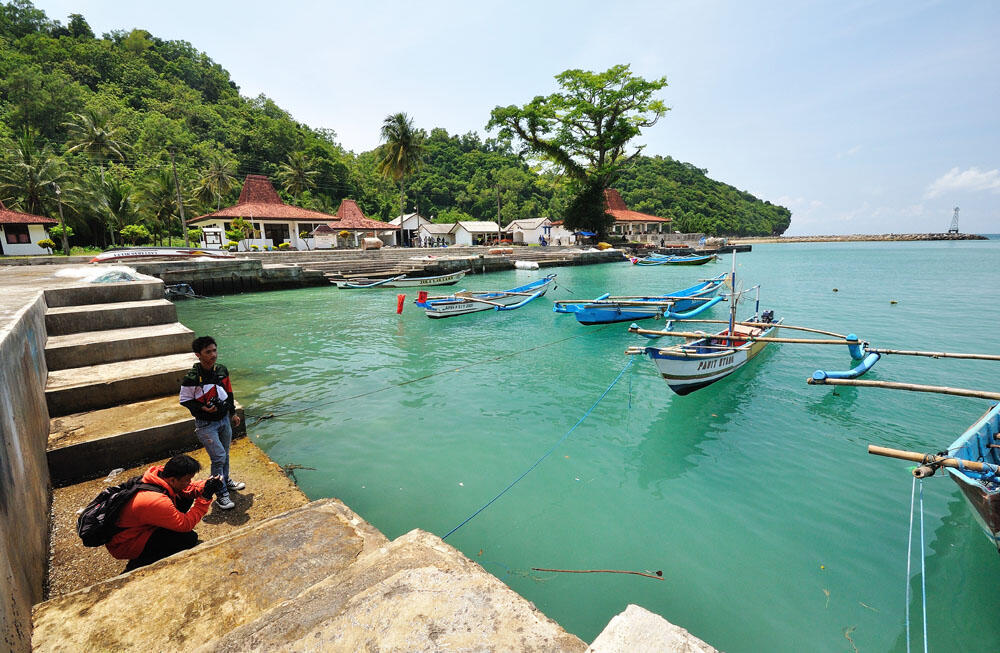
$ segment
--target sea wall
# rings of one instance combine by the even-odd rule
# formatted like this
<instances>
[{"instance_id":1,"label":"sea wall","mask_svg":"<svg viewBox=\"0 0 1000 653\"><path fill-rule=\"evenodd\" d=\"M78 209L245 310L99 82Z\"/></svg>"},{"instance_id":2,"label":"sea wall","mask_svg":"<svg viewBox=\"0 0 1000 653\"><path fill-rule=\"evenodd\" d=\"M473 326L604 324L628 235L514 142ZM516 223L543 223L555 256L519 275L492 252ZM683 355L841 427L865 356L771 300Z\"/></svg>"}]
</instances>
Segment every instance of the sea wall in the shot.
<instances>
[{"instance_id":1,"label":"sea wall","mask_svg":"<svg viewBox=\"0 0 1000 653\"><path fill-rule=\"evenodd\" d=\"M3 634L3 650L25 652L31 649L31 613L33 604L42 600L46 561L48 557L50 480L46 459L46 445L49 429L49 418L44 393L47 371L44 354L46 335L44 321L45 301L39 292L36 298L27 304L0 335L0 385L3 389L0 407L0 602L0 630Z\"/></svg>"},{"instance_id":2,"label":"sea wall","mask_svg":"<svg viewBox=\"0 0 1000 653\"><path fill-rule=\"evenodd\" d=\"M728 242L742 244L794 243L809 242L897 242L955 240L989 240L984 236L973 234L935 233L900 234L892 233L888 234L868 234L802 236L758 237L733 238Z\"/></svg>"}]
</instances>

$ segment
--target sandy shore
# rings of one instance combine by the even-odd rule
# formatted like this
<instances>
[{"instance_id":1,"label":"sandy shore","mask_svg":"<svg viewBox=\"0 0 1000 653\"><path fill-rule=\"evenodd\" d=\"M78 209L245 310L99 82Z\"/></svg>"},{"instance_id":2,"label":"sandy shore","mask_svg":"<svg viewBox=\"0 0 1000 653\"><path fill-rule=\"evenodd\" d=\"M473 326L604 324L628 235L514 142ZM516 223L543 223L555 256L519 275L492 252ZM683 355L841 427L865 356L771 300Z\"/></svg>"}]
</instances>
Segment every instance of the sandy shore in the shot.
<instances>
[{"instance_id":1,"label":"sandy shore","mask_svg":"<svg viewBox=\"0 0 1000 653\"><path fill-rule=\"evenodd\" d=\"M864 234L842 235L768 237L734 238L729 239L729 244L797 243L806 242L854 242L877 241L926 241L949 240L989 240L984 236L972 234L925 233L927 234Z\"/></svg>"}]
</instances>

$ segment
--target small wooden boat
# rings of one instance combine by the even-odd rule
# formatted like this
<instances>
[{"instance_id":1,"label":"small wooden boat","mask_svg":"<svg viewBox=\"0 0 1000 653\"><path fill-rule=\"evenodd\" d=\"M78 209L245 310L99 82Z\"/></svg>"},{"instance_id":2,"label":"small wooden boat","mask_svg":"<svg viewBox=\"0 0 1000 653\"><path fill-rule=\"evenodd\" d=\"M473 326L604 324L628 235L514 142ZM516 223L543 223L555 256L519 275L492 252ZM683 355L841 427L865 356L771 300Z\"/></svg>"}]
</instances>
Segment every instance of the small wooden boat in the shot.
<instances>
[{"instance_id":1,"label":"small wooden boat","mask_svg":"<svg viewBox=\"0 0 1000 653\"><path fill-rule=\"evenodd\" d=\"M716 254L704 255L689 255L685 256L673 255L665 255L654 253L642 258L633 257L629 260L635 265L653 266L662 265L703 265L718 258Z\"/></svg>"},{"instance_id":2,"label":"small wooden boat","mask_svg":"<svg viewBox=\"0 0 1000 653\"><path fill-rule=\"evenodd\" d=\"M457 272L442 275L419 277L412 277L405 274L383 279L365 278L341 279L331 279L331 283L335 284L338 288L355 289L384 287L389 288L454 285L466 275L469 270L462 270Z\"/></svg>"},{"instance_id":3,"label":"small wooden boat","mask_svg":"<svg viewBox=\"0 0 1000 653\"><path fill-rule=\"evenodd\" d=\"M1000 403L994 405L948 447L946 455L919 453L869 445L868 450L870 454L892 457L921 463L912 473L918 478L925 478L933 475L942 466L959 487L972 508L977 522L994 547L1000 552L1000 434Z\"/></svg>"},{"instance_id":4,"label":"small wooden boat","mask_svg":"<svg viewBox=\"0 0 1000 653\"><path fill-rule=\"evenodd\" d=\"M554 303L553 311L560 313L572 313L580 324L590 325L639 320L656 317L667 317L671 319L681 319L693 317L724 299L717 294L729 275L724 273L714 278L702 280L694 286L662 295L648 296L611 296L607 293L586 302L575 300L559 300Z\"/></svg>"},{"instance_id":5,"label":"small wooden boat","mask_svg":"<svg viewBox=\"0 0 1000 653\"><path fill-rule=\"evenodd\" d=\"M625 353L631 355L645 354L651 359L670 388L679 395L685 395L707 386L731 374L761 353L770 342L758 339L777 336L781 320L773 320L773 311L766 311L748 320L762 326L748 326L735 322L731 328L710 335L690 339L684 343L666 347L630 347ZM634 327L629 330L637 333L641 331ZM672 332L656 332L670 335ZM685 332L685 336L694 335Z\"/></svg>"},{"instance_id":6,"label":"small wooden boat","mask_svg":"<svg viewBox=\"0 0 1000 653\"><path fill-rule=\"evenodd\" d=\"M442 318L488 310L515 310L544 295L554 284L556 274L551 274L533 282L505 291L478 291L474 292L460 291L452 295L432 297L417 297L416 305L422 307L429 318Z\"/></svg>"},{"instance_id":7,"label":"small wooden boat","mask_svg":"<svg viewBox=\"0 0 1000 653\"><path fill-rule=\"evenodd\" d=\"M119 263L131 260L170 259L205 257L228 259L235 258L233 253L225 250L190 248L146 247L144 248L121 248L111 249L101 253L91 259L90 263Z\"/></svg>"}]
</instances>

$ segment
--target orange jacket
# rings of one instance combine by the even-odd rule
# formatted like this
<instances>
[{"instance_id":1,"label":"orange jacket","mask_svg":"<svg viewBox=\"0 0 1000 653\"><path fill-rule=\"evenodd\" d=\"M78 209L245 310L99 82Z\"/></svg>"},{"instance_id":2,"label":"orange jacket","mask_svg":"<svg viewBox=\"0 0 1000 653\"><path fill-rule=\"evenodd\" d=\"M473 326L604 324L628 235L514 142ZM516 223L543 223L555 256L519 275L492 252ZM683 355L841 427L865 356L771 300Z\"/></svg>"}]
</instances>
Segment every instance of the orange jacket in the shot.
<instances>
[{"instance_id":1,"label":"orange jacket","mask_svg":"<svg viewBox=\"0 0 1000 653\"><path fill-rule=\"evenodd\" d=\"M142 482L161 486L166 490L166 494L150 491L138 491L124 507L119 515L117 526L123 529L113 536L106 546L113 558L130 560L139 557L152 533L159 527L179 532L190 532L207 512L212 500L203 498L200 494L204 486L205 480L192 483L180 493L175 493L159 475L164 466L156 465L147 470L143 476ZM180 496L190 498L195 496L193 504L187 513L179 512L173 501Z\"/></svg>"}]
</instances>

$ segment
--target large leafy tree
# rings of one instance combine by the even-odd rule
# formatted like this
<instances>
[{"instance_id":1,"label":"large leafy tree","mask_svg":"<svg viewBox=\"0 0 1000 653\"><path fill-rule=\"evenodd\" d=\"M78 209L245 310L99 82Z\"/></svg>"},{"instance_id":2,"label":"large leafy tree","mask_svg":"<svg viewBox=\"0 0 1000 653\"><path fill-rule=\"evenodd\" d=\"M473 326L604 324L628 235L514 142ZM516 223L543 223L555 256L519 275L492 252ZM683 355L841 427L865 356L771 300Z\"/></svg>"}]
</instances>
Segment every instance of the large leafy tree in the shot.
<instances>
[{"instance_id":1,"label":"large leafy tree","mask_svg":"<svg viewBox=\"0 0 1000 653\"><path fill-rule=\"evenodd\" d=\"M73 119L65 124L70 134L67 152L81 151L99 163L103 177L104 164L109 158L124 162L126 145L117 138L117 128L110 126L108 114L102 111L88 112L73 114Z\"/></svg>"},{"instance_id":2,"label":"large leafy tree","mask_svg":"<svg viewBox=\"0 0 1000 653\"><path fill-rule=\"evenodd\" d=\"M48 145L39 146L33 133L26 131L16 142L9 156L0 167L0 198L12 207L30 214L43 215L56 208L55 195L55 184L65 184L68 180L67 169L62 159L54 155Z\"/></svg>"},{"instance_id":3,"label":"large leafy tree","mask_svg":"<svg viewBox=\"0 0 1000 653\"><path fill-rule=\"evenodd\" d=\"M605 235L611 223L603 208L603 193L627 165L641 153L642 146L630 148L629 144L645 128L653 126L669 109L654 95L667 85L665 77L649 80L633 75L628 65L618 65L599 73L574 69L565 71L555 77L562 90L547 96L538 96L524 106L496 107L492 112L487 129L498 128L501 138L519 138L528 153L557 165L576 182L576 196L566 217L566 225L571 228L588 228Z\"/></svg>"},{"instance_id":4,"label":"large leafy tree","mask_svg":"<svg viewBox=\"0 0 1000 653\"><path fill-rule=\"evenodd\" d=\"M415 128L411 119L403 112L386 116L381 129L381 139L385 142L380 148L377 170L386 178L390 178L399 184L400 200L400 216L405 215L405 179L418 169L421 163L424 150L425 134L422 130Z\"/></svg>"}]
</instances>

